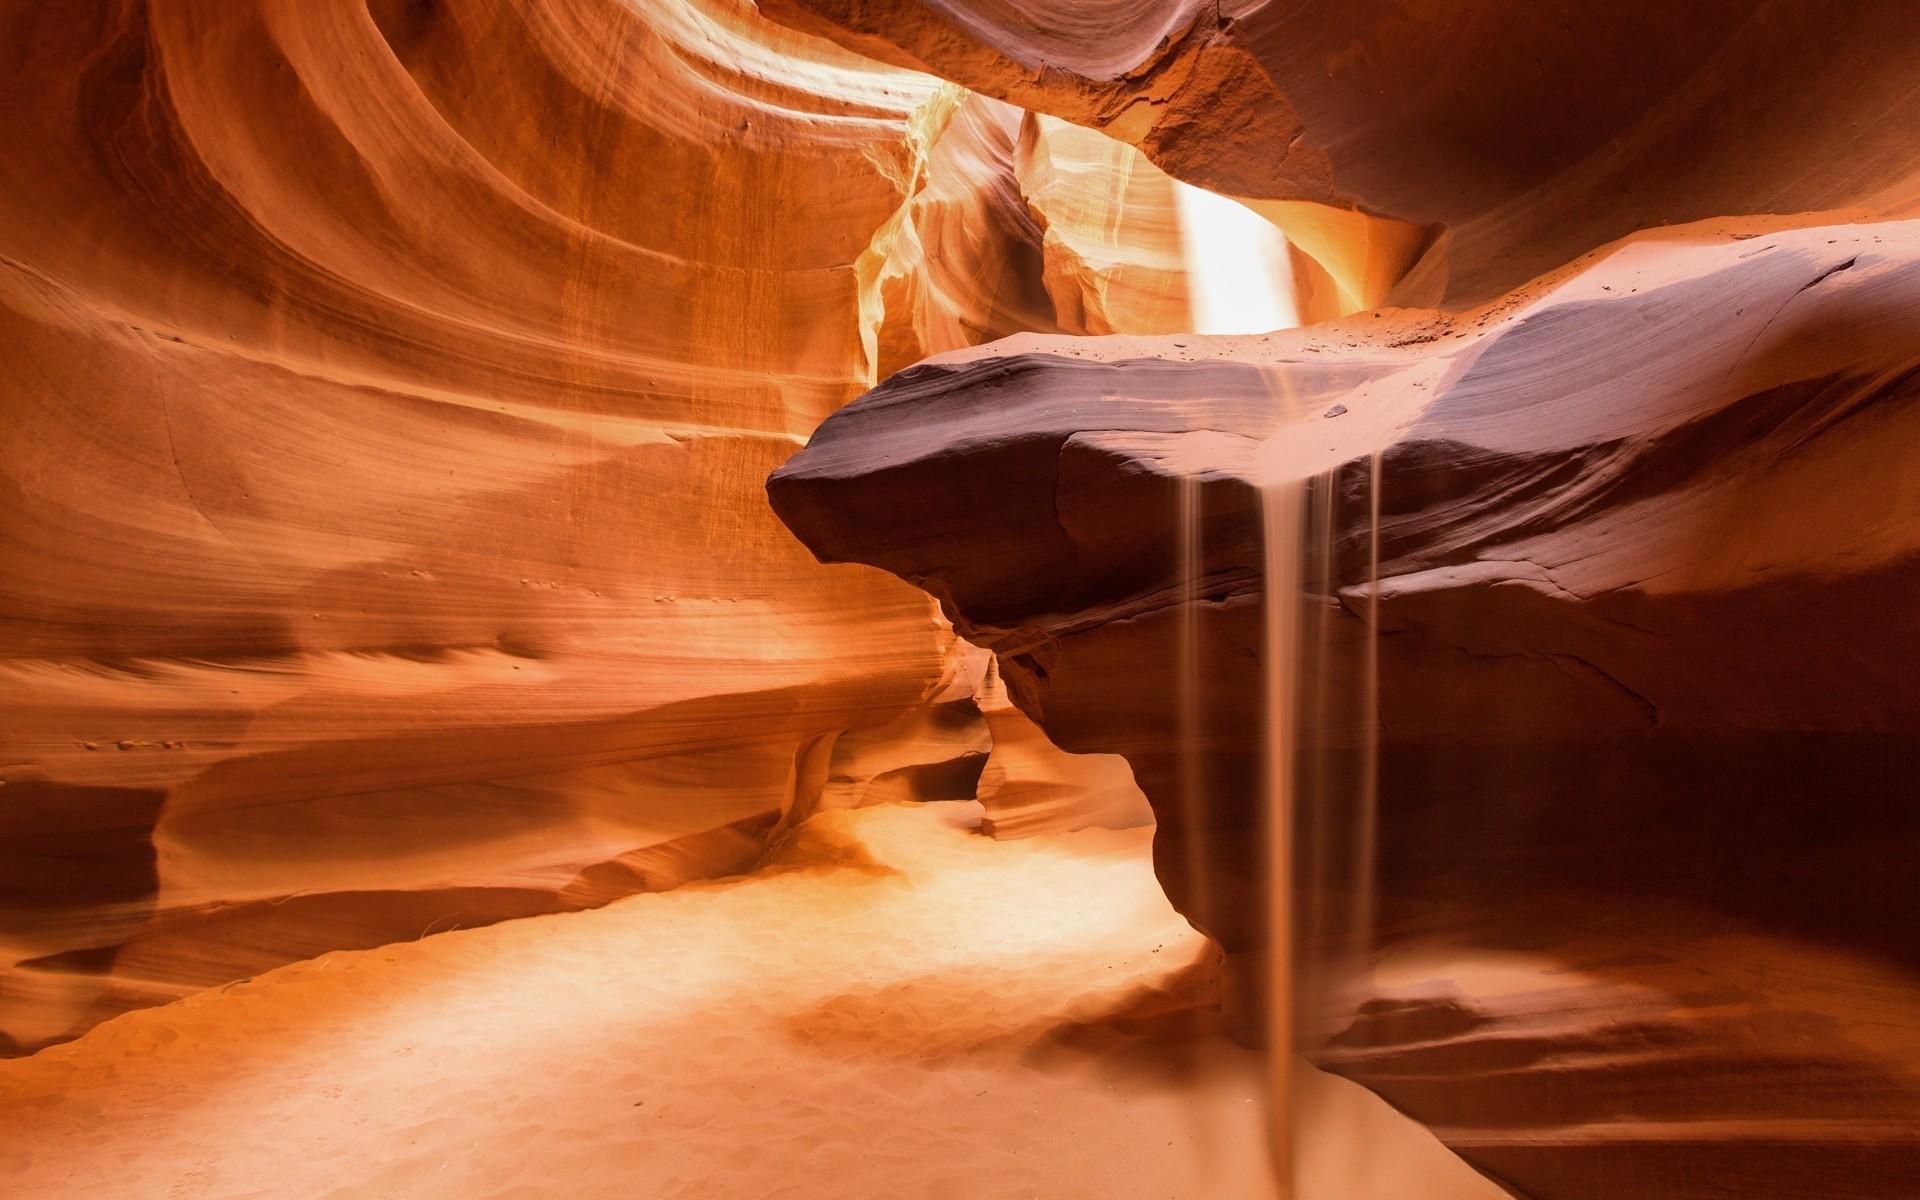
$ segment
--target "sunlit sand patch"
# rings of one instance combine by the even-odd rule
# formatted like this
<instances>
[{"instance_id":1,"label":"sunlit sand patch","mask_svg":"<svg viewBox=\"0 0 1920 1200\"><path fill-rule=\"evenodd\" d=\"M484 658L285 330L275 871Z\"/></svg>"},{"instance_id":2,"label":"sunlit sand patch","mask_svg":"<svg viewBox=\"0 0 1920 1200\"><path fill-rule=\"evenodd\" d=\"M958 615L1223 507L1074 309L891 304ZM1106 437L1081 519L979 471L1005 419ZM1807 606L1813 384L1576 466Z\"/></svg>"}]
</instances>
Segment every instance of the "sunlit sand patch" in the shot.
<instances>
[{"instance_id":1,"label":"sunlit sand patch","mask_svg":"<svg viewBox=\"0 0 1920 1200\"><path fill-rule=\"evenodd\" d=\"M1208 1013L1211 949L1166 903L1149 868L1151 830L1091 831L1008 843L979 836L976 803L887 806L822 814L803 824L758 874L364 952L338 953L106 1023L82 1039L0 1067L0 1179L20 1197L552 1197L1268 1197L1259 1064L1216 1032ZM1414 1124L1354 1084L1302 1071L1301 1197L1496 1197L1502 1194Z\"/></svg>"}]
</instances>

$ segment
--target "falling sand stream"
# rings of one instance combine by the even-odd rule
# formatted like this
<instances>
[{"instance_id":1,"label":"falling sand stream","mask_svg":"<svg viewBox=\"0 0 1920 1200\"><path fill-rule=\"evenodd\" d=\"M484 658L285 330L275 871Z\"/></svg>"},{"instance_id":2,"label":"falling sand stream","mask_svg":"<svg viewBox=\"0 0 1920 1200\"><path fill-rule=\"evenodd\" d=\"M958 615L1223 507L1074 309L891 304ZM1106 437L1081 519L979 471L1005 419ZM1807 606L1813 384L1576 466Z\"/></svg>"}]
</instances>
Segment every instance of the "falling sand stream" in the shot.
<instances>
[{"instance_id":1,"label":"falling sand stream","mask_svg":"<svg viewBox=\"0 0 1920 1200\"><path fill-rule=\"evenodd\" d=\"M1195 453L1216 424L1196 411L1189 459L1175 466L1178 618L1175 713L1183 842L1178 869L1203 893L1225 850L1207 817L1216 778L1209 759L1221 746L1213 717L1255 702L1264 706L1264 855L1267 949L1257 985L1268 1052L1271 1154L1279 1195L1301 1192L1297 1139L1303 1123L1294 1054L1304 1013L1334 1013L1372 950L1375 910L1380 721L1378 626L1382 457L1380 450L1419 412L1433 366L1410 359L1407 368L1363 385L1326 411L1300 394L1284 364L1267 369L1267 390L1279 421L1250 464L1258 491L1264 563L1264 696L1210 693L1202 614L1214 598L1206 571L1206 473L1232 454ZM1258 333L1299 324L1287 247L1279 231L1236 201L1175 185L1196 333Z\"/></svg>"},{"instance_id":2,"label":"falling sand stream","mask_svg":"<svg viewBox=\"0 0 1920 1200\"><path fill-rule=\"evenodd\" d=\"M1295 831L1298 673L1300 624L1297 598L1301 584L1301 530L1306 480L1285 479L1261 484L1265 562L1265 650L1267 778L1268 972L1265 990L1272 1158L1281 1196L1290 1198L1294 1191L1294 1114L1292 1110L1292 1049L1294 1022L1294 976L1293 949L1294 903L1293 836Z\"/></svg>"},{"instance_id":3,"label":"falling sand stream","mask_svg":"<svg viewBox=\"0 0 1920 1200\"><path fill-rule=\"evenodd\" d=\"M1262 477L1260 484L1265 576L1264 671L1267 913L1268 947L1264 993L1273 1163L1283 1196L1293 1195L1296 1125L1292 1068L1301 1007L1324 1008L1334 1002L1370 948L1373 908L1378 765L1376 630L1379 455L1367 464L1365 624L1358 647L1358 687L1337 687L1335 628L1340 588L1338 542L1342 471Z\"/></svg>"},{"instance_id":4,"label":"falling sand stream","mask_svg":"<svg viewBox=\"0 0 1920 1200\"><path fill-rule=\"evenodd\" d=\"M1183 471L1176 482L1179 594L1176 720L1183 841L1181 868L1203 889L1217 848L1207 815L1210 756L1217 747L1208 707L1252 700L1264 708L1264 854L1269 952L1264 958L1266 976L1255 990L1263 997L1264 1042L1268 1045L1271 1155L1282 1194L1292 1195L1295 1128L1293 1062L1298 1004L1323 1005L1336 997L1368 948L1373 917L1377 699L1377 654L1373 639L1377 563L1378 457L1373 457L1357 498L1366 508L1365 570L1360 606L1367 623L1358 646L1335 648L1335 607L1341 583L1337 540L1343 471L1263 477L1260 490L1265 582L1262 697L1210 696L1201 625L1208 594L1204 554L1203 487L1199 476ZM1338 687L1333 658L1341 651L1358 659L1358 686Z\"/></svg>"},{"instance_id":5,"label":"falling sand stream","mask_svg":"<svg viewBox=\"0 0 1920 1200\"><path fill-rule=\"evenodd\" d=\"M1271 1155L1282 1195L1293 1194L1296 1126L1293 1053L1302 1006L1323 1009L1336 1002L1370 948L1375 902L1378 753L1378 675L1377 626L1381 455L1345 451L1352 439L1320 437L1319 413L1303 412L1276 370L1272 389L1284 421L1256 458L1264 563L1264 730L1266 925L1269 948L1263 966L1264 1039L1268 1045ZM1208 862L1209 704L1235 703L1236 697L1209 696L1200 622L1205 596L1204 487L1197 473L1181 471L1177 488L1179 597L1177 721L1186 872L1204 882Z\"/></svg>"}]
</instances>

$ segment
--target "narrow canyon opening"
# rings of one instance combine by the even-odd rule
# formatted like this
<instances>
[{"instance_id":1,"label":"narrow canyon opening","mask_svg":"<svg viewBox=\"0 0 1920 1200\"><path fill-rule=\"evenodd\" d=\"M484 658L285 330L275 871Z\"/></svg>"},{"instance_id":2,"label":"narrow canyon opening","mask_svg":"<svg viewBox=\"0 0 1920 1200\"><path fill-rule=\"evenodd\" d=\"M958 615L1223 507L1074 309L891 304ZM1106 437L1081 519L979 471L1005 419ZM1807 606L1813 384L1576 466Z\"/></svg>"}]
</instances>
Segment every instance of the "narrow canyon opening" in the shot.
<instances>
[{"instance_id":1,"label":"narrow canyon opening","mask_svg":"<svg viewBox=\"0 0 1920 1200\"><path fill-rule=\"evenodd\" d=\"M1920 804L1920 430L1920 141L1920 27L1903 1L1433 5L1172 0L0 0L0 83L16 135L0 162L0 906L0 1188L17 1197L875 1197L1234 1200L1907 1200L1920 1193Z\"/></svg>"}]
</instances>

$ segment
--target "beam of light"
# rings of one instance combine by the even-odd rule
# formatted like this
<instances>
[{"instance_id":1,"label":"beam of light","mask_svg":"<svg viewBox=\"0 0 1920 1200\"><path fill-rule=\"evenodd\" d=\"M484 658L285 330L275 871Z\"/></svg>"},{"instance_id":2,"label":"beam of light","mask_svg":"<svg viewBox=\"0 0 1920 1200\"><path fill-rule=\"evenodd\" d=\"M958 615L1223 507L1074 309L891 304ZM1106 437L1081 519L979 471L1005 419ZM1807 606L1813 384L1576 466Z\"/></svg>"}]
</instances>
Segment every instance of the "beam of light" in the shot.
<instances>
[{"instance_id":1,"label":"beam of light","mask_svg":"<svg viewBox=\"0 0 1920 1200\"><path fill-rule=\"evenodd\" d=\"M1175 180L1173 186L1186 267L1194 332L1223 334L1258 333L1299 325L1287 240L1278 228L1264 217L1232 199Z\"/></svg>"}]
</instances>

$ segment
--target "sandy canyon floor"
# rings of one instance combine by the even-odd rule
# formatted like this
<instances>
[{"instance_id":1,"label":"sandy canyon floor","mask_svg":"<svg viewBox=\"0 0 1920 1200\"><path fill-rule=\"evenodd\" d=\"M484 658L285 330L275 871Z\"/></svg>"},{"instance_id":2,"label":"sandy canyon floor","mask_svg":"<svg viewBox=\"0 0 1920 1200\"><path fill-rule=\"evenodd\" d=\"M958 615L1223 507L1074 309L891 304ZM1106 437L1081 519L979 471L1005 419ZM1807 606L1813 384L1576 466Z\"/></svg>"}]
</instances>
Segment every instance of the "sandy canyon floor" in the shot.
<instances>
[{"instance_id":1,"label":"sandy canyon floor","mask_svg":"<svg viewBox=\"0 0 1920 1200\"><path fill-rule=\"evenodd\" d=\"M1208 945L1164 901L1148 865L1150 830L1092 831L1010 843L979 836L977 804L886 806L814 817L758 874L623 900L601 910L524 920L361 952L341 952L106 1023L79 1041L0 1065L0 1190L15 1198L380 1197L521 1200L550 1197L1255 1198L1268 1196L1259 1062L1210 1029L1193 1004L1206 988ZM1491 1200L1505 1194L1372 1094L1331 1076L1302 1072L1301 1195L1319 1200Z\"/></svg>"}]
</instances>

